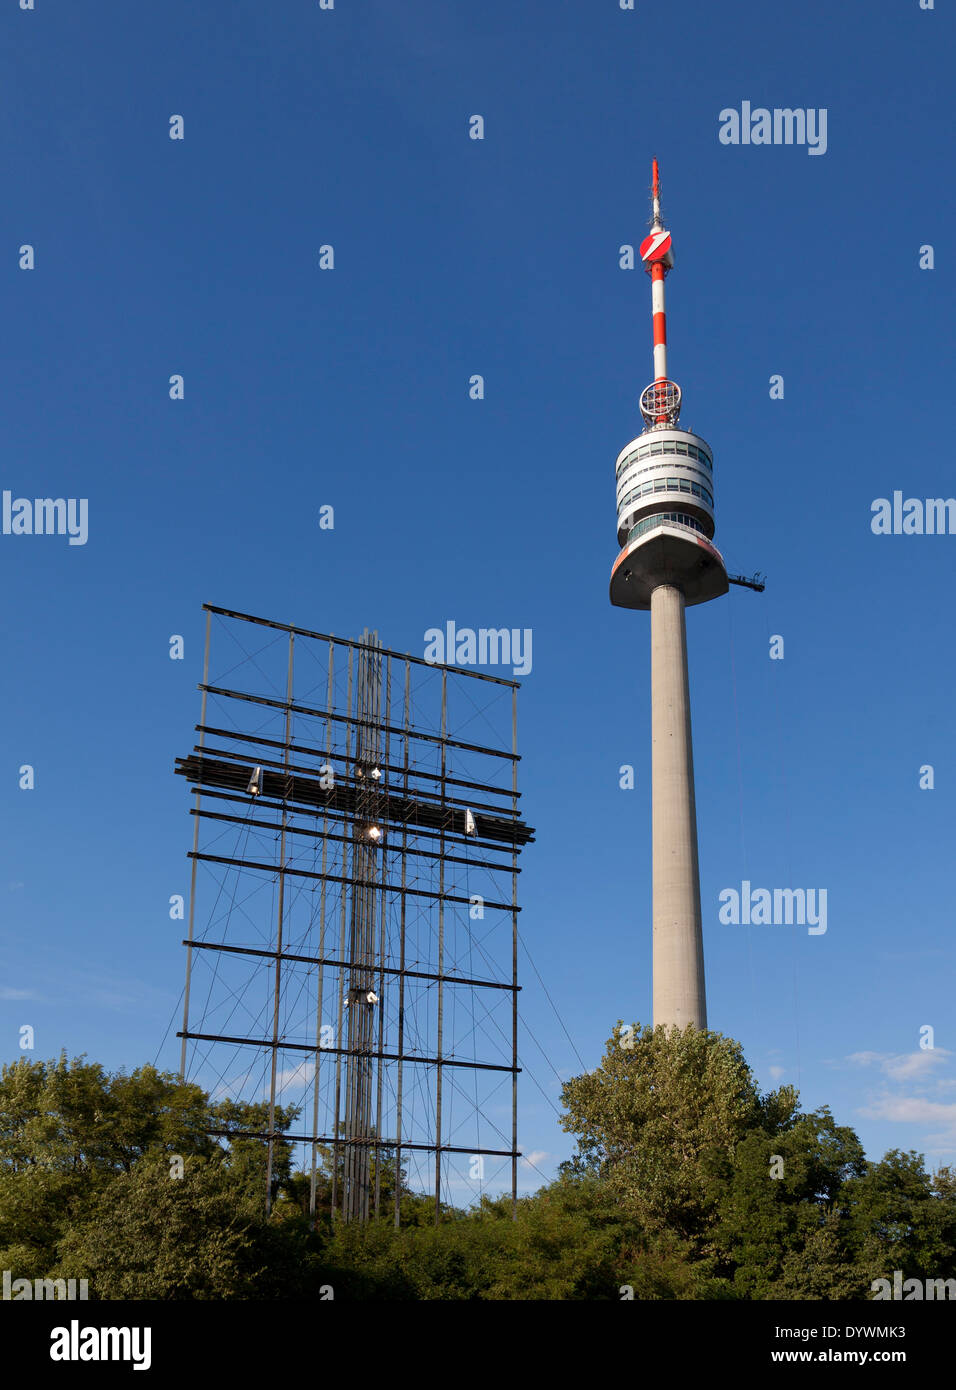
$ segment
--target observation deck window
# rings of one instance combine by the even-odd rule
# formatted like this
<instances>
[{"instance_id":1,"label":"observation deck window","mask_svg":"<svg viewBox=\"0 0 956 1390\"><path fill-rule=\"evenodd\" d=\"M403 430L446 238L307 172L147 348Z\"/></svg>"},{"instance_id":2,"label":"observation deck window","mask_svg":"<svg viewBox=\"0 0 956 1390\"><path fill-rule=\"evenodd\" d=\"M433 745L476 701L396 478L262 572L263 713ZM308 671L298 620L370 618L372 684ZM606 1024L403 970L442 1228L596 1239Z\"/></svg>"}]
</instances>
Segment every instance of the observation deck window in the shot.
<instances>
[{"instance_id":1,"label":"observation deck window","mask_svg":"<svg viewBox=\"0 0 956 1390\"><path fill-rule=\"evenodd\" d=\"M713 471L712 461L704 449L682 441L658 441L643 444L627 455L617 467L616 476L618 481L628 469L636 463L653 455L657 456L665 454L686 456L690 459L697 461L709 471Z\"/></svg>"},{"instance_id":2,"label":"observation deck window","mask_svg":"<svg viewBox=\"0 0 956 1390\"><path fill-rule=\"evenodd\" d=\"M617 505L619 513L632 504L635 500L656 492L677 491L702 498L712 509L714 505L713 497L707 489L696 483L681 479L670 478L665 480L657 479L650 479L629 489L620 499Z\"/></svg>"},{"instance_id":3,"label":"observation deck window","mask_svg":"<svg viewBox=\"0 0 956 1390\"><path fill-rule=\"evenodd\" d=\"M685 513L657 513L643 519L630 529L627 539L627 545L648 531L665 523L675 524L683 528L707 536L704 527L694 518Z\"/></svg>"}]
</instances>

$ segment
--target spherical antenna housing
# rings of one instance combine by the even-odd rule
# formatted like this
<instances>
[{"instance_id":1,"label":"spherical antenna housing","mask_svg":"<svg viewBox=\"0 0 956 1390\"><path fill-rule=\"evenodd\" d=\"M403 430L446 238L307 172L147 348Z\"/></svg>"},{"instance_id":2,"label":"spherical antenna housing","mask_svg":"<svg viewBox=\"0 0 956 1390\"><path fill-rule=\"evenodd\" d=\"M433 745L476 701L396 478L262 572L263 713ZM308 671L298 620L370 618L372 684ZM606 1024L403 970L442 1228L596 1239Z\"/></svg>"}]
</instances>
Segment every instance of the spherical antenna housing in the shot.
<instances>
[{"instance_id":1,"label":"spherical antenna housing","mask_svg":"<svg viewBox=\"0 0 956 1390\"><path fill-rule=\"evenodd\" d=\"M682 398L680 387L673 381L663 378L653 382L645 388L640 397L640 409L647 426L662 425L675 425L679 419Z\"/></svg>"}]
</instances>

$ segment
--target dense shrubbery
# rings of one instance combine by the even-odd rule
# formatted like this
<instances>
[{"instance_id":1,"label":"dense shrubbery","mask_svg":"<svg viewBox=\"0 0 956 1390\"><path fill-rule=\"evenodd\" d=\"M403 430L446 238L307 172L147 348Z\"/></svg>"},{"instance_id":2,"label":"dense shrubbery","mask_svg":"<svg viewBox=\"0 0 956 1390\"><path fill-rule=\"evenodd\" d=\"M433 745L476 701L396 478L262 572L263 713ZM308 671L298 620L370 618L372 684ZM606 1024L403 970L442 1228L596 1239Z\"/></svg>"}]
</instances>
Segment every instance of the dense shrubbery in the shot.
<instances>
[{"instance_id":1,"label":"dense shrubbery","mask_svg":"<svg viewBox=\"0 0 956 1390\"><path fill-rule=\"evenodd\" d=\"M319 1298L330 1285L337 1299L617 1299L624 1284L640 1299L856 1299L869 1297L871 1282L901 1269L905 1278L956 1278L956 1176L949 1168L929 1177L919 1155L894 1151L869 1164L853 1130L837 1125L827 1109L804 1115L791 1087L760 1095L738 1044L716 1033L637 1029L611 1038L600 1067L565 1084L563 1124L579 1143L558 1180L520 1201L513 1221L510 1201L485 1200L467 1212L445 1208L436 1226L431 1201L402 1189L403 1228L396 1232L389 1217L362 1229L330 1220L331 1158L324 1154L315 1228L308 1221L309 1177L291 1170L291 1145L276 1144L273 1215L264 1216L265 1154L259 1140L209 1138L207 1129L262 1129L266 1107L211 1101L201 1090L148 1067L114 1076L83 1060L13 1064L0 1073L0 1266L17 1278L86 1278L91 1298L180 1299ZM379 1174L384 1208L389 1211L397 1173L387 1157ZM182 1177L170 1177L174 1155L182 1157ZM285 1129L295 1114L285 1110L278 1118Z\"/></svg>"}]
</instances>

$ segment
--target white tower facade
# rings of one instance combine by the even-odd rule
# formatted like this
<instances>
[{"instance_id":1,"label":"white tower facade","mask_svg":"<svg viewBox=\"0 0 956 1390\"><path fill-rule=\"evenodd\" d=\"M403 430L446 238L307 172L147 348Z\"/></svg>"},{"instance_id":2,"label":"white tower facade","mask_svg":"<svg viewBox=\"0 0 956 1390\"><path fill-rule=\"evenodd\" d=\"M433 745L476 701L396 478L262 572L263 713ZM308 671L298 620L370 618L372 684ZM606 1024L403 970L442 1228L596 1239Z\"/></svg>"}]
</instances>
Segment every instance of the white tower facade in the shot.
<instances>
[{"instance_id":1,"label":"white tower facade","mask_svg":"<svg viewBox=\"0 0 956 1390\"><path fill-rule=\"evenodd\" d=\"M713 452L704 439L679 427L681 389L668 378L664 281L673 264L670 236L661 223L659 173L656 159L653 163L653 219L650 233L641 246L641 257L652 281L655 379L640 396L645 430L622 449L616 463L618 556L611 573L610 594L612 605L651 611L653 890L653 1025L707 1027L685 615L684 608L726 594L729 584L723 558L712 542L715 530Z\"/></svg>"}]
</instances>

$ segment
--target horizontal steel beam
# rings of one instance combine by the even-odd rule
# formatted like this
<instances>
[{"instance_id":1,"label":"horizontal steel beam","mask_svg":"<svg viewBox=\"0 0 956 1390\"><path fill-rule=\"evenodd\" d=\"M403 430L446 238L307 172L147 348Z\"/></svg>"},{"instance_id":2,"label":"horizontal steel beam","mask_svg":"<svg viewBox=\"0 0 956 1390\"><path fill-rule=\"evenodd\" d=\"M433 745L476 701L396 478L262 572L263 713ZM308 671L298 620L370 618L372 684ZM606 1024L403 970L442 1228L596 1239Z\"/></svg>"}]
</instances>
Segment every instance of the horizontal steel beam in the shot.
<instances>
[{"instance_id":1,"label":"horizontal steel beam","mask_svg":"<svg viewBox=\"0 0 956 1390\"><path fill-rule=\"evenodd\" d=\"M380 761L378 765L383 771L393 773L396 780L418 779L492 793L510 801L523 795L520 791L487 783L462 780L417 767ZM198 723L194 727L196 732L283 750L286 746L284 741ZM288 745L295 753L322 759L338 755L335 750L318 748L300 743L293 739ZM474 810L479 803L464 802ZM486 806L485 809L495 810L500 808Z\"/></svg>"},{"instance_id":2,"label":"horizontal steel beam","mask_svg":"<svg viewBox=\"0 0 956 1390\"><path fill-rule=\"evenodd\" d=\"M282 961L367 970L371 973L418 978L438 982L491 988L509 991L520 991L522 987L511 983L486 980L383 966L366 962L344 961L337 959L317 957L281 952ZM234 946L202 941L183 939L182 944L197 949L207 949L266 958L275 960L280 953L265 949ZM319 1048L322 1052L328 1049Z\"/></svg>"},{"instance_id":3,"label":"horizontal steel beam","mask_svg":"<svg viewBox=\"0 0 956 1390\"><path fill-rule=\"evenodd\" d=\"M412 827L423 826L465 840L464 823L465 806L449 806L443 799L434 804L416 797L377 791L358 784L339 781L330 787L323 787L321 777L288 772L284 769L267 771L269 760L264 760L260 791L265 797L281 801L286 808L301 806L339 812L345 816L365 815L365 807L374 806L379 817L395 825ZM254 765L233 754L227 754L225 760L209 757L205 749L199 748L186 758L176 758L174 771L193 785L215 786L244 793ZM492 816L480 813L475 818L479 830L478 841L522 847L533 841L534 831L513 814ZM461 830L456 829L456 818L461 823Z\"/></svg>"},{"instance_id":4,"label":"horizontal steel beam","mask_svg":"<svg viewBox=\"0 0 956 1390\"><path fill-rule=\"evenodd\" d=\"M222 616L295 634L326 642L359 649L364 648L374 652L378 656L390 658L402 664L406 662L438 671L443 670L453 675L490 682L514 689L520 689L520 682L489 675L483 672L470 671L458 666L441 663L433 663L420 658L376 645L317 632L204 603L203 610Z\"/></svg>"},{"instance_id":5,"label":"horizontal steel beam","mask_svg":"<svg viewBox=\"0 0 956 1390\"><path fill-rule=\"evenodd\" d=\"M522 873L520 866L463 857L424 849L412 844L397 844L393 842L383 846L385 852L414 859L442 860L447 863L457 863L473 869L484 869L490 872L509 873ZM189 814L205 819L238 824L247 827L281 831L281 825L276 822L269 822L215 812L202 807L198 808L192 807ZM305 836L309 838L349 844L355 835L343 835L296 826L285 825L286 834ZM340 815L329 815L335 824L350 824L347 817ZM282 803L267 803L277 810L283 810ZM256 803L260 805L262 798L257 796ZM216 794L205 791L207 797Z\"/></svg>"},{"instance_id":6,"label":"horizontal steel beam","mask_svg":"<svg viewBox=\"0 0 956 1390\"><path fill-rule=\"evenodd\" d=\"M514 752L455 740L448 737L383 723L376 720L366 720L350 714L341 714L331 711L303 705L296 702L279 700L200 683L198 690L224 698L228 698L327 720L380 730L400 737L449 746L482 755L498 757L513 762L520 761L520 755Z\"/></svg>"},{"instance_id":7,"label":"horizontal steel beam","mask_svg":"<svg viewBox=\"0 0 956 1390\"><path fill-rule=\"evenodd\" d=\"M377 1050L373 1051L327 1047L317 1047L313 1044L301 1044L282 1041L273 1042L269 1039L256 1039L225 1035L214 1035L183 1030L176 1033L178 1038L252 1046L269 1050L286 1051L291 1050L311 1053L320 1052L327 1055L358 1056L371 1059L456 1067L471 1070L488 1070L518 1074L522 1071L520 1067L460 1060L447 1057L422 1057L410 1054L395 1054Z\"/></svg>"},{"instance_id":8,"label":"horizontal steel beam","mask_svg":"<svg viewBox=\"0 0 956 1390\"><path fill-rule=\"evenodd\" d=\"M397 1153L407 1150L469 1154L480 1154L513 1158L522 1156L522 1150L501 1150L476 1147L462 1147L447 1145L431 1145L415 1142L368 1138L350 1139L323 1135L293 1134L283 1131L265 1132L211 1128L203 1131L209 1135L234 1138L283 1139L293 1142L326 1143L339 1147L358 1145L365 1147L393 1149Z\"/></svg>"},{"instance_id":9,"label":"horizontal steel beam","mask_svg":"<svg viewBox=\"0 0 956 1390\"><path fill-rule=\"evenodd\" d=\"M379 883L375 881L294 868L288 865L266 864L250 860L190 851L188 857L199 861L219 863L265 872L271 875L280 873L293 876L370 888L376 891L425 898L435 901L451 902L471 906L471 898L431 890L415 889L397 884ZM483 908L517 913L523 910L515 904L494 902L484 899L482 903Z\"/></svg>"}]
</instances>

